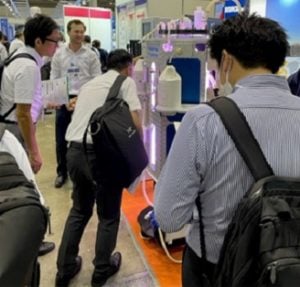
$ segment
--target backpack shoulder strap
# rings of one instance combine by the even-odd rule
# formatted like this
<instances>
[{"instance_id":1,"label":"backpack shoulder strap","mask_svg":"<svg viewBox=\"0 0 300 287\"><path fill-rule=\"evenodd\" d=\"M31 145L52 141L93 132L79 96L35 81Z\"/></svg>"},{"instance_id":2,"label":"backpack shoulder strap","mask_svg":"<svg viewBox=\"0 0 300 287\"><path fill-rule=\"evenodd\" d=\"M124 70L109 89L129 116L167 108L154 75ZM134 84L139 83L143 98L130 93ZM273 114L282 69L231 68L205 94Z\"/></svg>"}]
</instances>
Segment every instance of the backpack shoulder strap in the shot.
<instances>
[{"instance_id":1,"label":"backpack shoulder strap","mask_svg":"<svg viewBox=\"0 0 300 287\"><path fill-rule=\"evenodd\" d=\"M34 63L37 63L36 59L31 55L27 53L21 53L17 54L11 54L11 56L10 56L5 60L4 61L4 66L8 66L11 62L18 58L27 58L32 60L36 62Z\"/></svg>"},{"instance_id":2,"label":"backpack shoulder strap","mask_svg":"<svg viewBox=\"0 0 300 287\"><path fill-rule=\"evenodd\" d=\"M1 141L5 131L6 127L7 126L3 123L0 123L0 141Z\"/></svg>"},{"instance_id":3,"label":"backpack shoulder strap","mask_svg":"<svg viewBox=\"0 0 300 287\"><path fill-rule=\"evenodd\" d=\"M119 93L122 84L126 79L127 77L122 75L118 75L118 76L110 89L107 97L106 100L107 101L117 97Z\"/></svg>"},{"instance_id":4,"label":"backpack shoulder strap","mask_svg":"<svg viewBox=\"0 0 300 287\"><path fill-rule=\"evenodd\" d=\"M127 77L122 75L118 75L118 76L113 84L110 89L107 97L105 102L117 97L122 84ZM87 147L87 135L89 128L91 119L94 113L91 115L88 125L85 130L83 137L83 147L86 155Z\"/></svg>"},{"instance_id":5,"label":"backpack shoulder strap","mask_svg":"<svg viewBox=\"0 0 300 287\"><path fill-rule=\"evenodd\" d=\"M273 171L271 167L267 161L260 147L258 142L253 134L244 114L241 111L235 102L231 99L227 97L219 97L212 101L207 103L209 106L213 108L220 117L227 131L235 144L236 147L249 169L256 182L257 181L262 178L273 175Z\"/></svg>"},{"instance_id":6,"label":"backpack shoulder strap","mask_svg":"<svg viewBox=\"0 0 300 287\"><path fill-rule=\"evenodd\" d=\"M37 62L35 58L31 55L27 53L24 53L14 54L16 51L9 56L9 57L4 60L4 67L6 67L13 61L18 58L27 58L33 60L37 65ZM3 119L4 119L9 115L10 115L12 111L16 108L16 103L14 103L12 107L4 114L0 117Z\"/></svg>"}]
</instances>

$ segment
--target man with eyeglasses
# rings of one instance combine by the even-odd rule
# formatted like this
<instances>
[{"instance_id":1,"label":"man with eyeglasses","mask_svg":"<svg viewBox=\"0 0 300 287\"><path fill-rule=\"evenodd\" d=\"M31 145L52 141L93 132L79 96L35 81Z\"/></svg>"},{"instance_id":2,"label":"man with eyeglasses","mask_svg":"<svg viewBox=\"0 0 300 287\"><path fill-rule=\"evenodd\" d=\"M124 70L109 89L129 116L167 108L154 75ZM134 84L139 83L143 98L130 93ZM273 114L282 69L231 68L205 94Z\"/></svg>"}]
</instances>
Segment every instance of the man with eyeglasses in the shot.
<instances>
[{"instance_id":1,"label":"man with eyeglasses","mask_svg":"<svg viewBox=\"0 0 300 287\"><path fill-rule=\"evenodd\" d=\"M23 145L26 149L33 173L38 173L42 165L42 159L36 138L35 125L39 118L43 109L42 92L41 78L40 69L43 64L43 56L52 57L57 47L60 36L59 28L56 22L51 18L47 16L37 14L35 17L31 18L26 22L24 30L25 47L20 48L10 57L14 57L20 54L24 55L15 59L8 65L4 69L2 76L0 113L2 116L6 114L5 119L1 118L6 124L6 129L13 133ZM53 250L56 246L51 242L44 242L40 249L39 255L43 255Z\"/></svg>"},{"instance_id":2,"label":"man with eyeglasses","mask_svg":"<svg viewBox=\"0 0 300 287\"><path fill-rule=\"evenodd\" d=\"M86 28L83 22L77 19L73 19L67 23L67 31L69 38L69 43L60 48L55 54L51 62L51 72L50 79L55 79L67 76L68 80L70 105L64 105L56 110L56 146L57 168L57 176L54 185L57 188L61 188L67 179L67 162L66 158L67 148L67 143L65 139L66 131L71 119L72 111L81 87L90 80L101 73L99 60L94 52L83 44Z\"/></svg>"}]
</instances>

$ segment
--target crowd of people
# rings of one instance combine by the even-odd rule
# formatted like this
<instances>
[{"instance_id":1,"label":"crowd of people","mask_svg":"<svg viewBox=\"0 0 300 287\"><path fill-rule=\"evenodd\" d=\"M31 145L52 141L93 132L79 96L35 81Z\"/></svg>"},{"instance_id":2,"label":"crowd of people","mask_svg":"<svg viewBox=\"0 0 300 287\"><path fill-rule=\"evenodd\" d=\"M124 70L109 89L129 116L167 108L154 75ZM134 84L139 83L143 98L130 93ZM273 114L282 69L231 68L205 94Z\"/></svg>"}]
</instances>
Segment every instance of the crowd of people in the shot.
<instances>
[{"instance_id":1,"label":"crowd of people","mask_svg":"<svg viewBox=\"0 0 300 287\"><path fill-rule=\"evenodd\" d=\"M99 40L91 41L83 22L74 18L67 25L68 43L63 43L59 27L53 19L44 15L36 15L26 22L23 29L18 31L8 50L3 43L4 35L0 31L0 61L23 54L30 55L17 57L4 68L2 76L0 113L6 126L5 138L15 137L26 151L28 163L25 170L20 164L20 168L32 181L43 165L43 160L36 137L36 125L44 108L41 89L41 69L44 64L43 57L47 58L49 67L48 76L51 80L68 77L68 103L56 107L55 127L57 174L54 184L56 188L62 187L69 176L73 184L71 209L67 218L58 252L55 286L68 286L71 280L81 269L82 261L79 251L79 243L96 204L99 223L97 228L94 267L91 283L93 287L101 286L121 268L122 254L114 251L116 244L120 218L120 209L122 197L122 187L105 180L95 167L95 156L90 138L87 145L88 157L84 154L82 142L84 130L93 111L103 104L110 88L119 74L127 76L120 89L120 95L127 103L137 126L141 126L140 112L141 108L135 83L131 77L133 58L126 50L117 49L108 53L102 48ZM183 257L182 286L203 286L203 273L208 280L212 280L226 231L238 204L253 182L253 178L238 153L216 113L209 106L200 104L198 108L186 113L176 135L165 165L156 185L154 208L156 218L162 230L172 232L179 230L186 224L191 224ZM299 71L287 79L275 74L283 64L289 48L286 32L276 21L244 13L225 21L215 29L208 42L211 57L217 61L221 85L227 87L228 95L244 113L266 157L276 174L283 176L298 177L300 168L300 153L295 141L300 140L298 125L300 121L300 99L292 94L300 96ZM202 202L207 254L204 260L201 253L198 220L195 201L200 192ZM52 242L43 242L40 248L40 254L45 254L56 248ZM285 131L285 137L280 139L277 131L279 126ZM28 173L29 164L33 172ZM283 145L287 148L282 152Z\"/></svg>"}]
</instances>

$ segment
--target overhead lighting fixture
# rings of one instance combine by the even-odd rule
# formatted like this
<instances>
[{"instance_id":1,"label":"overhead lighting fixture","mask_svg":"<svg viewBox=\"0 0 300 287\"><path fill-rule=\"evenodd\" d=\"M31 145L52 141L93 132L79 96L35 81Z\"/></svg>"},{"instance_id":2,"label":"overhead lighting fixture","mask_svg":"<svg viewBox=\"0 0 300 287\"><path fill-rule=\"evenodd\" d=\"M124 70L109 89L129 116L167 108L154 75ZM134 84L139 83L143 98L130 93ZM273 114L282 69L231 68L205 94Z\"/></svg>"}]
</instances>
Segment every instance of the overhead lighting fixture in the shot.
<instances>
[{"instance_id":1,"label":"overhead lighting fixture","mask_svg":"<svg viewBox=\"0 0 300 287\"><path fill-rule=\"evenodd\" d=\"M18 14L18 12L16 10L13 2L10 1L12 0L1 0L1 1L7 8L10 12L11 12L12 16L16 17Z\"/></svg>"}]
</instances>

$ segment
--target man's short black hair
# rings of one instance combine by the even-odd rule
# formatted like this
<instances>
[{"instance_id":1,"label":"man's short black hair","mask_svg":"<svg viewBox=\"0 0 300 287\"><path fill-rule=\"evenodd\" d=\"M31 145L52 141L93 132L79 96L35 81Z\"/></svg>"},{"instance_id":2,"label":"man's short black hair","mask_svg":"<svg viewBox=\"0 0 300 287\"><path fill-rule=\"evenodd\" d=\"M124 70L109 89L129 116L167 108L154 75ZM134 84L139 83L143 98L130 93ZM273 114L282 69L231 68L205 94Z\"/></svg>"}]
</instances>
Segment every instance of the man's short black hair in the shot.
<instances>
[{"instance_id":1,"label":"man's short black hair","mask_svg":"<svg viewBox=\"0 0 300 287\"><path fill-rule=\"evenodd\" d=\"M24 32L24 36L25 44L34 48L35 44L35 40L39 37L43 43L47 37L55 30L59 28L57 24L52 18L45 15L40 14L36 14L33 18L31 18L25 23Z\"/></svg>"},{"instance_id":2,"label":"man's short black hair","mask_svg":"<svg viewBox=\"0 0 300 287\"><path fill-rule=\"evenodd\" d=\"M220 66L222 59L222 51L225 50L236 58L244 68L254 68L263 67L275 74L284 63L285 58L289 49L289 45L286 32L276 21L253 14L250 15L245 12L226 20L220 25L215 28L208 43L211 57L216 60L219 66Z\"/></svg>"},{"instance_id":3,"label":"man's short black hair","mask_svg":"<svg viewBox=\"0 0 300 287\"><path fill-rule=\"evenodd\" d=\"M85 35L84 38L84 42L89 43L91 43L91 37L89 35Z\"/></svg>"},{"instance_id":4,"label":"man's short black hair","mask_svg":"<svg viewBox=\"0 0 300 287\"><path fill-rule=\"evenodd\" d=\"M1 30L0 32L0 40L2 40L4 35Z\"/></svg>"},{"instance_id":5,"label":"man's short black hair","mask_svg":"<svg viewBox=\"0 0 300 287\"><path fill-rule=\"evenodd\" d=\"M24 30L24 25L22 25L15 28L15 38L21 38L19 37L23 36Z\"/></svg>"},{"instance_id":6,"label":"man's short black hair","mask_svg":"<svg viewBox=\"0 0 300 287\"><path fill-rule=\"evenodd\" d=\"M101 45L99 40L93 40L92 45L92 46L96 48L100 48Z\"/></svg>"},{"instance_id":7,"label":"man's short black hair","mask_svg":"<svg viewBox=\"0 0 300 287\"><path fill-rule=\"evenodd\" d=\"M118 71L120 71L132 64L133 59L132 55L125 50L123 49L117 49L113 51L112 51L108 54L107 63L107 68L110 69L114 69Z\"/></svg>"}]
</instances>

